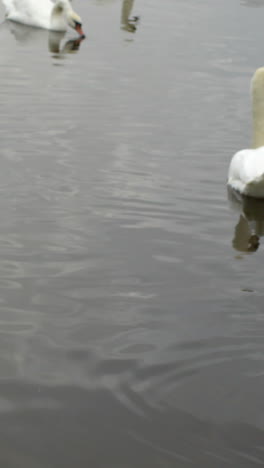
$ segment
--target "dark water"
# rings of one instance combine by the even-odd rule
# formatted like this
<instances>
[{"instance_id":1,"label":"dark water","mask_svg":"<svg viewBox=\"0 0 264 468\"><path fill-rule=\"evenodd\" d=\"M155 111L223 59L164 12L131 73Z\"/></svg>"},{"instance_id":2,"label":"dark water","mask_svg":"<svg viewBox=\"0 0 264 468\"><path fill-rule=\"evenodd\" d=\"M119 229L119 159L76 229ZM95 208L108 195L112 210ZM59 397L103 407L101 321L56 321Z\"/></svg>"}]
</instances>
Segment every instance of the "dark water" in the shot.
<instances>
[{"instance_id":1,"label":"dark water","mask_svg":"<svg viewBox=\"0 0 264 468\"><path fill-rule=\"evenodd\" d=\"M0 259L0 463L5 468L170 468L195 467L208 468L264 466L264 306L263 245L254 253L247 253L247 227L262 226L263 206L242 206L238 200L230 208L225 185L229 161L234 152L251 144L250 80L256 68L263 65L264 37L264 7L264 1L251 0L137 0L130 5L118 0L76 1L73 6L82 16L87 39L80 44L66 42L75 36L70 30L62 40L45 32L4 24L0 30ZM132 15L141 15L139 24L128 23L125 12L132 6Z\"/></svg>"}]
</instances>

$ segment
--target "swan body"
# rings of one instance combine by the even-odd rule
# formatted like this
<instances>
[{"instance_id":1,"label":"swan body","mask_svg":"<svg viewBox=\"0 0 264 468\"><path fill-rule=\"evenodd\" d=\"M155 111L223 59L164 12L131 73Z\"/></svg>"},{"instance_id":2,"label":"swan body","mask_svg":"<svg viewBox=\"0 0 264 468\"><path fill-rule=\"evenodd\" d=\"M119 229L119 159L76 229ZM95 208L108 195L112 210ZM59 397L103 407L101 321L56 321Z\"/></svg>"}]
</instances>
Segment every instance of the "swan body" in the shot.
<instances>
[{"instance_id":1,"label":"swan body","mask_svg":"<svg viewBox=\"0 0 264 468\"><path fill-rule=\"evenodd\" d=\"M58 0L54 3L50 0L2 0L6 10L6 17L8 20L24 24L29 26L51 30L56 31L66 31L68 25L69 26L76 30L79 34L83 36L83 32L81 26L81 19L73 10L69 0Z\"/></svg>"},{"instance_id":2,"label":"swan body","mask_svg":"<svg viewBox=\"0 0 264 468\"><path fill-rule=\"evenodd\" d=\"M253 124L253 148L241 150L234 155L229 166L228 179L228 186L244 195L259 198L264 198L264 67L257 69L251 81L252 106Z\"/></svg>"},{"instance_id":3,"label":"swan body","mask_svg":"<svg viewBox=\"0 0 264 468\"><path fill-rule=\"evenodd\" d=\"M233 157L230 164L228 178L228 185L235 190L245 195L257 198L264 198L264 146L254 149L245 149L236 153Z\"/></svg>"}]
</instances>

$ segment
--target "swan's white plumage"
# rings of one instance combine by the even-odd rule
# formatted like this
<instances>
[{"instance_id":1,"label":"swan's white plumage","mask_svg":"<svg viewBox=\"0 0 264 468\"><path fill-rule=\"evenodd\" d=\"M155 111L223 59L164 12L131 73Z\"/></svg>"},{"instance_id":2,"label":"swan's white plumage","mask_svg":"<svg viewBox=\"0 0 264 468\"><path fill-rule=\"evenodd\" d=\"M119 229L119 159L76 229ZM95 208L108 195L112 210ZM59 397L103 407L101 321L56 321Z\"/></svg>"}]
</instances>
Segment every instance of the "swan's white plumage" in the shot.
<instances>
[{"instance_id":1,"label":"swan's white plumage","mask_svg":"<svg viewBox=\"0 0 264 468\"><path fill-rule=\"evenodd\" d=\"M260 198L264 198L264 146L254 149L248 149L242 150L235 154L232 159L230 164L228 178L228 184L234 189L245 195Z\"/></svg>"},{"instance_id":2,"label":"swan's white plumage","mask_svg":"<svg viewBox=\"0 0 264 468\"><path fill-rule=\"evenodd\" d=\"M50 20L54 3L50 0L2 0L4 5L6 9L6 15L7 19L18 22L24 24L32 26L40 27L45 29L49 29L50 24Z\"/></svg>"},{"instance_id":3,"label":"swan's white plumage","mask_svg":"<svg viewBox=\"0 0 264 468\"><path fill-rule=\"evenodd\" d=\"M66 31L68 23L71 27L71 19L80 19L72 9L71 5L69 0L58 0L54 3L50 0L2 0L6 10L6 18L9 20L24 24L30 26L52 30L59 31ZM59 5L59 9L55 7Z\"/></svg>"},{"instance_id":4,"label":"swan's white plumage","mask_svg":"<svg viewBox=\"0 0 264 468\"><path fill-rule=\"evenodd\" d=\"M258 198L264 198L264 67L258 69L254 74L251 85L252 99L253 125L253 148L241 150L233 156L230 164L228 176L228 184L232 189L236 190L245 195Z\"/></svg>"}]
</instances>

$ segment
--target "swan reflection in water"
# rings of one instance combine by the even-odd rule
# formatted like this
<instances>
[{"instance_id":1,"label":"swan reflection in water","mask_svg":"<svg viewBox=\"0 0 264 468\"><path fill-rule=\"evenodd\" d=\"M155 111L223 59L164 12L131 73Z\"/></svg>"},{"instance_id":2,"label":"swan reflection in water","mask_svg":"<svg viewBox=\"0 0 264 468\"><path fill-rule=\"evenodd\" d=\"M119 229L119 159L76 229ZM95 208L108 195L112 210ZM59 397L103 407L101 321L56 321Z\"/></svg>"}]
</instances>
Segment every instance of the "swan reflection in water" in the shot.
<instances>
[{"instance_id":1,"label":"swan reflection in water","mask_svg":"<svg viewBox=\"0 0 264 468\"><path fill-rule=\"evenodd\" d=\"M67 32L62 32L48 31L28 26L10 21L5 21L11 33L15 38L18 42L26 44L27 43L33 43L42 46L42 43L46 44L50 52L53 53L55 58L59 58L66 54L78 51L81 43L84 39L83 37L79 36L77 38L68 40L63 43L63 39Z\"/></svg>"},{"instance_id":2,"label":"swan reflection in water","mask_svg":"<svg viewBox=\"0 0 264 468\"><path fill-rule=\"evenodd\" d=\"M83 37L79 37L75 39L71 39L67 41L63 44L63 47L61 47L61 42L63 38L64 34L65 33L51 32L50 30L49 35L48 44L49 46L49 50L51 53L58 54L58 56L78 51L81 43L84 39Z\"/></svg>"},{"instance_id":3,"label":"swan reflection in water","mask_svg":"<svg viewBox=\"0 0 264 468\"><path fill-rule=\"evenodd\" d=\"M260 244L260 239L264 234L264 200L244 196L228 188L228 197L231 208L239 214L239 218L234 231L234 237L232 242L234 249L240 252L256 252Z\"/></svg>"},{"instance_id":4,"label":"swan reflection in water","mask_svg":"<svg viewBox=\"0 0 264 468\"><path fill-rule=\"evenodd\" d=\"M123 0L122 10L121 15L121 23L122 29L123 29L129 32L135 32L137 28L137 24L139 20L139 16L135 16L131 17L132 7L133 9L134 0Z\"/></svg>"},{"instance_id":5,"label":"swan reflection in water","mask_svg":"<svg viewBox=\"0 0 264 468\"><path fill-rule=\"evenodd\" d=\"M134 0L123 0L122 4L121 17L121 29L134 33L137 29L137 25L139 21L140 17L138 16L132 16L132 11L134 4ZM114 3L117 1L115 0L97 0L98 5L106 5L110 3Z\"/></svg>"},{"instance_id":6,"label":"swan reflection in water","mask_svg":"<svg viewBox=\"0 0 264 468\"><path fill-rule=\"evenodd\" d=\"M263 0L241 0L240 2L242 6L244 6L250 8L262 8L264 7L264 3Z\"/></svg>"}]
</instances>

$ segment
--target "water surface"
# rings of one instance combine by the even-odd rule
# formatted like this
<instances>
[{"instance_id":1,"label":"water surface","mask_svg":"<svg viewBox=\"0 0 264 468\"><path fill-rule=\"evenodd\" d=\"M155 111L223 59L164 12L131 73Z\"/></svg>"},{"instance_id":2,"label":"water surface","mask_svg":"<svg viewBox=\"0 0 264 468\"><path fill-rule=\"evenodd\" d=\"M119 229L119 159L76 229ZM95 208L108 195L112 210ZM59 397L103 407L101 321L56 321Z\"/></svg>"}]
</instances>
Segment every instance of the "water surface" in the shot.
<instances>
[{"instance_id":1,"label":"water surface","mask_svg":"<svg viewBox=\"0 0 264 468\"><path fill-rule=\"evenodd\" d=\"M245 252L247 243L236 230L242 213L247 222L262 222L262 206L243 205L239 200L228 201L226 182L228 165L233 152L251 145L250 79L257 68L263 65L263 1L227 0L137 0L133 2L117 0L75 1L74 7L82 17L87 39L80 44L68 42L76 37L70 30L64 37L5 23L0 28L0 196L0 412L0 465L12 468L101 468L250 467L263 465L264 408L263 397L264 385L263 238L256 253ZM128 21L127 15L140 17L138 24Z\"/></svg>"}]
</instances>

